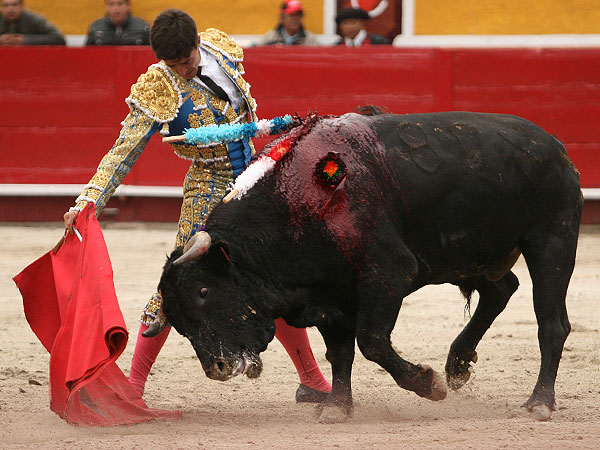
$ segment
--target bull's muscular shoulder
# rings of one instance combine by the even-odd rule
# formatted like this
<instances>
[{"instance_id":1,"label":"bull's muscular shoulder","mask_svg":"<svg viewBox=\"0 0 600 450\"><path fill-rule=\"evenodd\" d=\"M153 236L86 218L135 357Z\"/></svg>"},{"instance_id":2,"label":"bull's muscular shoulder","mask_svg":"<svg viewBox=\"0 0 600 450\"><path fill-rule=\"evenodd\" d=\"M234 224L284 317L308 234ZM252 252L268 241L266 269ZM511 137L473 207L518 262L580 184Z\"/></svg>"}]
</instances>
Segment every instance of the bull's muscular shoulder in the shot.
<instances>
[{"instance_id":1,"label":"bull's muscular shoulder","mask_svg":"<svg viewBox=\"0 0 600 450\"><path fill-rule=\"evenodd\" d=\"M200 43L214 52L217 52L233 62L241 62L243 59L243 49L237 42L223 31L213 28L209 28L199 34L200 39Z\"/></svg>"},{"instance_id":2,"label":"bull's muscular shoulder","mask_svg":"<svg viewBox=\"0 0 600 450\"><path fill-rule=\"evenodd\" d=\"M160 64L152 64L146 72L139 77L136 83L132 85L130 94L126 101L129 105L135 105L151 118L159 122L163 123L171 121L177 115L181 102L181 96L173 78L168 72L168 69Z\"/></svg>"}]
</instances>

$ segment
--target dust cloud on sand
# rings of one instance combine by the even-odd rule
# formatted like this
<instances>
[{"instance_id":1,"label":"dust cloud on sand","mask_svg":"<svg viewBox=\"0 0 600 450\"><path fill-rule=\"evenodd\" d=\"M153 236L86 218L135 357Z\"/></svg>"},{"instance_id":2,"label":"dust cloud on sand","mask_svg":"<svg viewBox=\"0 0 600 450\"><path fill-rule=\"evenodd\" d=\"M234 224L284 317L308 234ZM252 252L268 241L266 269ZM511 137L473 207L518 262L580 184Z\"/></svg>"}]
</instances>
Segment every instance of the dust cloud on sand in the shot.
<instances>
[{"instance_id":1,"label":"dust cloud on sand","mask_svg":"<svg viewBox=\"0 0 600 450\"><path fill-rule=\"evenodd\" d=\"M48 355L24 319L21 297L11 277L51 248L63 234L60 223L30 226L0 225L0 286L0 449L145 449L150 448L189 449L321 449L464 448L483 449L510 448L536 449L557 448L598 449L600 443L600 227L582 227L576 266L567 301L572 330L566 344L556 384L557 408L549 422L536 422L520 405L526 401L536 381L539 365L537 329L531 296L531 283L522 257L514 269L522 285L480 343L473 376L461 390L450 393L444 401L434 403L399 388L388 374L357 352L353 374L353 391L357 404L353 418L344 424L328 425L316 423L313 405L297 405L293 399L299 380L282 346L275 340L263 354L264 373L256 380L239 377L224 383L206 378L189 342L173 331L149 377L144 400L152 407L183 410L183 419L173 423L155 423L107 428L85 428L69 425L49 410L48 381ZM117 295L130 333L128 348L117 362L127 375L138 329L137 318L149 295L155 290L165 257L174 242L175 224L161 225L131 224L102 224L113 265ZM450 343L466 323L464 300L452 285L429 286L406 298L392 336L395 348L409 361L430 365L442 372ZM315 354L327 377L331 376L324 345L316 329L308 330Z\"/></svg>"}]
</instances>

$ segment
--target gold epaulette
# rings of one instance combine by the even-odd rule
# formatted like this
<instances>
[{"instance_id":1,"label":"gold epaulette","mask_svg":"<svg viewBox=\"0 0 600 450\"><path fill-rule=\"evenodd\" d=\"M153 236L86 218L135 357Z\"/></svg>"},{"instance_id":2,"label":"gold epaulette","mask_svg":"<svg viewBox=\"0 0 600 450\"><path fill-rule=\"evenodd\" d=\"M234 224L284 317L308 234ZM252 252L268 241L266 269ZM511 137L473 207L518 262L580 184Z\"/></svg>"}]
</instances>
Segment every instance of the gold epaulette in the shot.
<instances>
[{"instance_id":1,"label":"gold epaulette","mask_svg":"<svg viewBox=\"0 0 600 450\"><path fill-rule=\"evenodd\" d=\"M149 67L148 71L140 76L135 84L131 88L130 96L125 100L129 105L133 104L139 108L152 119L161 123L165 123L174 119L178 112L182 102L179 89L170 75L158 64L154 64Z\"/></svg>"},{"instance_id":2,"label":"gold epaulette","mask_svg":"<svg viewBox=\"0 0 600 450\"><path fill-rule=\"evenodd\" d=\"M201 44L219 52L228 59L234 62L239 62L243 60L243 49L237 42L223 31L213 28L209 28L202 32L199 33Z\"/></svg>"}]
</instances>

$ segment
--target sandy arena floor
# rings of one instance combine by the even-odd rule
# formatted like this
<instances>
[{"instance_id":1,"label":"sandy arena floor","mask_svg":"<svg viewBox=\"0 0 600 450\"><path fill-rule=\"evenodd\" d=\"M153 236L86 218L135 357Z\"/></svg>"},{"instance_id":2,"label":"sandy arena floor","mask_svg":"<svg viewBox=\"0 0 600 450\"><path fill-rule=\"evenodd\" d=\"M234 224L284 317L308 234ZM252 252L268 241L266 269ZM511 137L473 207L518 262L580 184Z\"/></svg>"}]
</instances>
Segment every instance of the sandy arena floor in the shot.
<instances>
[{"instance_id":1,"label":"sandy arena floor","mask_svg":"<svg viewBox=\"0 0 600 450\"><path fill-rule=\"evenodd\" d=\"M173 423L154 423L112 428L85 428L68 425L49 409L48 382L48 354L30 329L24 317L21 298L11 278L54 245L63 233L59 223L32 226L0 225L0 285L4 294L0 299L0 448L23 449L388 449L396 448L493 449L600 448L600 311L600 227L583 227L577 262L567 300L572 331L566 343L556 385L558 408L549 422L537 422L520 406L528 397L536 381L539 363L537 328L532 305L530 280L522 257L515 268L522 285L478 346L479 361L470 382L458 392L451 392L445 401L434 403L399 388L388 374L357 352L353 375L354 398L358 401L353 419L344 424L322 425L314 419L314 405L296 405L293 397L298 384L296 372L280 344L274 340L263 355L264 373L257 381L239 377L224 383L206 378L189 342L173 331L152 371L146 389L145 399L151 407L184 410L183 420ZM118 363L127 374L137 332L137 317L146 300L156 286L163 262L173 243L175 225L128 225L102 224L113 265L117 294L131 335L129 345ZM464 300L456 288L448 285L424 288L406 299L393 334L394 347L407 359L443 370L449 345L465 324ZM331 375L322 340L316 329L309 330L314 352L326 375Z\"/></svg>"}]
</instances>

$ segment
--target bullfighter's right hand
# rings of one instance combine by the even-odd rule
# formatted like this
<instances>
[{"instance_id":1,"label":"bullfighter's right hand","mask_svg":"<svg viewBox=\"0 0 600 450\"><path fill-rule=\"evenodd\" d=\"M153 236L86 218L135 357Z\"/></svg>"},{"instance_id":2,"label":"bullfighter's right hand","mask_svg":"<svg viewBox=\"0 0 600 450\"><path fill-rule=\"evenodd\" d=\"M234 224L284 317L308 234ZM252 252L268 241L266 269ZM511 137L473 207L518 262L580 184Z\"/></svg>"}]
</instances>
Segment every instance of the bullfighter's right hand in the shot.
<instances>
[{"instance_id":1,"label":"bullfighter's right hand","mask_svg":"<svg viewBox=\"0 0 600 450\"><path fill-rule=\"evenodd\" d=\"M79 213L79 210L71 210L64 214L65 233L67 234L68 233L72 234L74 232L73 227Z\"/></svg>"}]
</instances>

